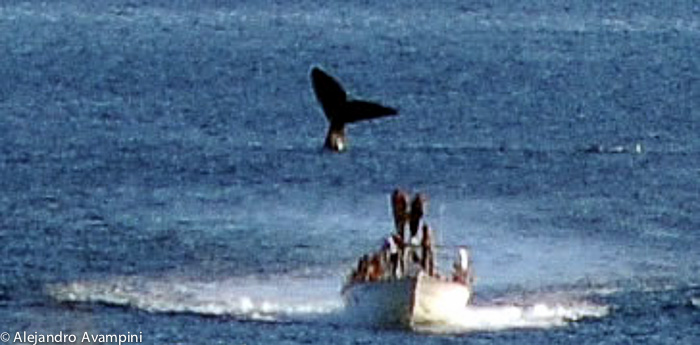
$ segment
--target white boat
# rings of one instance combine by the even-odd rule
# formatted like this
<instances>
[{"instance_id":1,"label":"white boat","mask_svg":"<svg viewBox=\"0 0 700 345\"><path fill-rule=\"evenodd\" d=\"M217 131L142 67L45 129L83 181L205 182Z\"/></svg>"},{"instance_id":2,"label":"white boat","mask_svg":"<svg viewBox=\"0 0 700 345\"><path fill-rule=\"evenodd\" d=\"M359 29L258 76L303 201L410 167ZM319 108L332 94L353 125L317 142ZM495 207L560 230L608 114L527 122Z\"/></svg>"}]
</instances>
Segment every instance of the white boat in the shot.
<instances>
[{"instance_id":1,"label":"white boat","mask_svg":"<svg viewBox=\"0 0 700 345\"><path fill-rule=\"evenodd\" d=\"M435 272L434 252L430 227L424 221L420 238L418 232L419 224L425 210L424 196L419 194L414 199L409 213L407 196L404 192L397 190L391 195L397 232L387 237L379 250L359 258L356 268L350 274L342 292L347 311L357 315L359 319L383 326L397 325L410 327L443 322L466 308L472 297L472 287L473 279L469 253L465 247L459 247L453 273L448 276L443 276ZM408 221L411 237L405 238L404 229Z\"/></svg>"},{"instance_id":2,"label":"white boat","mask_svg":"<svg viewBox=\"0 0 700 345\"><path fill-rule=\"evenodd\" d=\"M342 292L346 307L348 311L374 324L384 326L401 326L411 328L417 326L444 322L468 305L472 296L471 285L430 276L421 270L417 276L366 282L351 282L346 285Z\"/></svg>"}]
</instances>

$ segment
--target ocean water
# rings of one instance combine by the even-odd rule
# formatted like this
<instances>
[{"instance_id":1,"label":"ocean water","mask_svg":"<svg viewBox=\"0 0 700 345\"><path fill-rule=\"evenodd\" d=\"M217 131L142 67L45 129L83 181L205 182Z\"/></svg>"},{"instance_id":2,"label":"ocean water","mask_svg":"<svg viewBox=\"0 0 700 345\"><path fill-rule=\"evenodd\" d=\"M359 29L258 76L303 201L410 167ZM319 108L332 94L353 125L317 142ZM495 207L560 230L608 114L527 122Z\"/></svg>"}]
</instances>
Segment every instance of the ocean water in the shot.
<instances>
[{"instance_id":1,"label":"ocean water","mask_svg":"<svg viewBox=\"0 0 700 345\"><path fill-rule=\"evenodd\" d=\"M3 0L0 9L0 332L14 334L140 334L146 344L700 344L700 339L700 5L692 2L482 1L367 1L355 3L311 1L29 1ZM438 233L438 267L448 270L455 245L470 246L477 276L475 304L444 323L410 331L366 323L363 316L346 314L338 291L356 257L375 247L392 226L388 197L396 186L430 196L427 220ZM311 66L321 66L341 80L352 95L398 108L400 116L349 126L349 151L337 155L321 150L327 123L311 91L308 76Z\"/></svg>"}]
</instances>

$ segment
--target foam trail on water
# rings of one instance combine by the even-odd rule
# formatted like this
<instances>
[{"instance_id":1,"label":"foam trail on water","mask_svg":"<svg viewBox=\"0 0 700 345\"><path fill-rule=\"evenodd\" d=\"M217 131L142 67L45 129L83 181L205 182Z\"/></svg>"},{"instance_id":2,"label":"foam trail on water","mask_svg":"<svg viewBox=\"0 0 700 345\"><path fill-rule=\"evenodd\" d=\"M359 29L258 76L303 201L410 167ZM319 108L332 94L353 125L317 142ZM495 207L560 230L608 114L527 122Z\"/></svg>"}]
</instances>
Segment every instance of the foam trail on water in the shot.
<instances>
[{"instance_id":1,"label":"foam trail on water","mask_svg":"<svg viewBox=\"0 0 700 345\"><path fill-rule=\"evenodd\" d=\"M47 293L58 301L68 303L94 303L135 308L151 312L178 313L191 313L207 316L229 316L250 320L275 321L309 321L342 325L377 327L383 325L367 324L368 315L357 315L344 308L339 291L339 280L335 278L314 278L290 276L282 276L273 278L249 277L239 277L208 281L200 281L179 277L118 277L97 281L78 281L47 286ZM599 318L607 315L609 307L560 296L556 299L541 297L530 301L506 302L486 302L480 305L469 306L424 324L415 325L414 329L421 332L436 333L464 333L478 331L494 331L524 328L545 328L556 327L587 318ZM697 306L697 299L692 302Z\"/></svg>"},{"instance_id":2,"label":"foam trail on water","mask_svg":"<svg viewBox=\"0 0 700 345\"><path fill-rule=\"evenodd\" d=\"M471 306L465 308L429 325L419 325L415 328L421 331L439 333L461 333L479 331L496 331L510 329L537 328L547 328L564 326L570 322L578 321L587 318L600 318L608 314L608 307L584 302L571 302L547 303L543 302L527 305L514 305L516 304Z\"/></svg>"},{"instance_id":3,"label":"foam trail on water","mask_svg":"<svg viewBox=\"0 0 700 345\"><path fill-rule=\"evenodd\" d=\"M61 302L100 303L110 305L131 307L153 312L179 312L218 316L231 316L257 320L276 320L328 313L341 308L342 304L338 294L337 282L326 279L307 279L284 277L274 279L248 278L232 278L205 282L176 278L119 277L103 281L81 281L48 286L47 291L52 297Z\"/></svg>"}]
</instances>

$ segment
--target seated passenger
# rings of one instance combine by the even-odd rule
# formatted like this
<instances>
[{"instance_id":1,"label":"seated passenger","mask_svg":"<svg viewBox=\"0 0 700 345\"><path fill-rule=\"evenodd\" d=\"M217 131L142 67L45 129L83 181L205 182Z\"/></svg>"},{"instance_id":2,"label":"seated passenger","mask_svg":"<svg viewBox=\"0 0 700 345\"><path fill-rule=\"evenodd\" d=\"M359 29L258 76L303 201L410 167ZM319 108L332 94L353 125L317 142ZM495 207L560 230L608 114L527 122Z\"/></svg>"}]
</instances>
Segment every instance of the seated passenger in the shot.
<instances>
[{"instance_id":1,"label":"seated passenger","mask_svg":"<svg viewBox=\"0 0 700 345\"><path fill-rule=\"evenodd\" d=\"M364 255L359 261L358 259L357 267L353 273L352 272L351 280L355 282L362 282L367 280L368 263L369 259L368 255Z\"/></svg>"},{"instance_id":2,"label":"seated passenger","mask_svg":"<svg viewBox=\"0 0 700 345\"><path fill-rule=\"evenodd\" d=\"M384 269L382 266L382 260L380 254L376 254L371 257L369 262L368 269L368 281L377 281L381 280L381 279L384 274Z\"/></svg>"}]
</instances>

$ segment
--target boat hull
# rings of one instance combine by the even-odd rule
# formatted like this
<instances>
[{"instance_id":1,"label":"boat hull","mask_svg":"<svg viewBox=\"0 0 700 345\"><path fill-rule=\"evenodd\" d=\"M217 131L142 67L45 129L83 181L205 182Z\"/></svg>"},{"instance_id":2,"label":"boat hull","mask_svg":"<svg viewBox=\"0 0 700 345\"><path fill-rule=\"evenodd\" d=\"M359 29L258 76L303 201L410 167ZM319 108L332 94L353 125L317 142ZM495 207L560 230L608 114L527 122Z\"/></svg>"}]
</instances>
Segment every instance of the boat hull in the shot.
<instances>
[{"instance_id":1,"label":"boat hull","mask_svg":"<svg viewBox=\"0 0 700 345\"><path fill-rule=\"evenodd\" d=\"M448 281L429 276L421 272L418 276L386 281L353 283L344 288L343 295L348 311L360 318L381 326L404 326L411 327L428 324L444 322L467 306L471 297L471 289L467 285Z\"/></svg>"}]
</instances>

